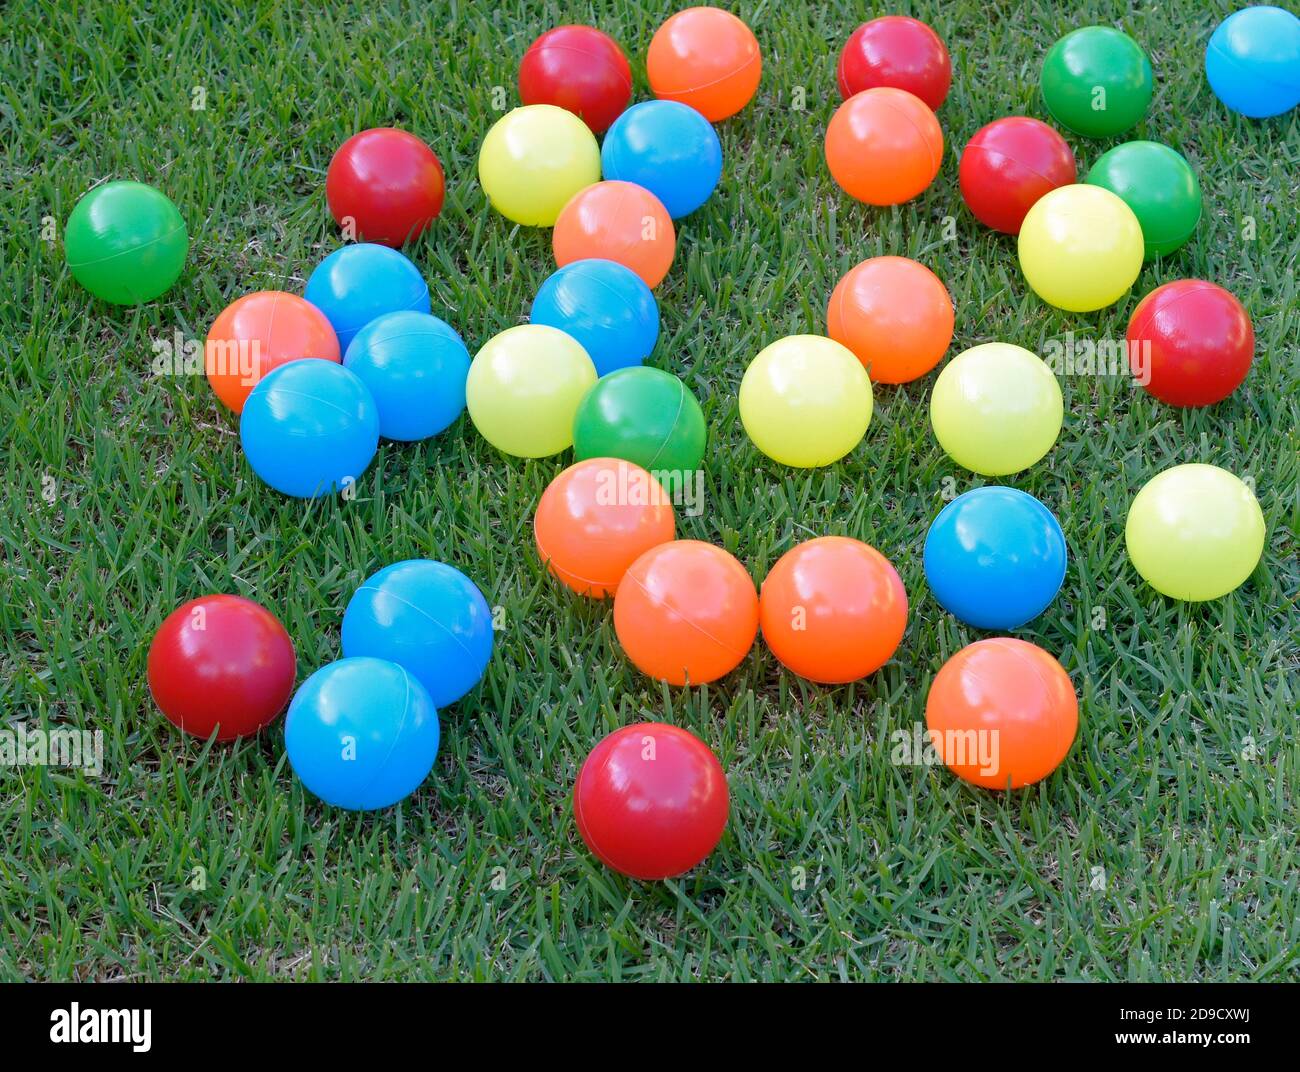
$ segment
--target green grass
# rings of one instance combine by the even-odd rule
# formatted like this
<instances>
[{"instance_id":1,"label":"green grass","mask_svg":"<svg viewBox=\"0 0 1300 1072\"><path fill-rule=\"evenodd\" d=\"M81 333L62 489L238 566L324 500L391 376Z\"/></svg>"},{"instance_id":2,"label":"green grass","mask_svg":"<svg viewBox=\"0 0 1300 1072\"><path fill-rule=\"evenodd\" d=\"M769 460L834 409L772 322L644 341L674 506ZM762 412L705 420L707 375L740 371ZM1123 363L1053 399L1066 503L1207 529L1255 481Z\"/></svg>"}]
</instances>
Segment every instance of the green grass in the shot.
<instances>
[{"instance_id":1,"label":"green grass","mask_svg":"<svg viewBox=\"0 0 1300 1072\"><path fill-rule=\"evenodd\" d=\"M867 12L858 4L737 3L764 47L764 79L754 105L719 127L727 160L723 186L681 229L676 265L659 292L664 329L652 362L687 379L710 421L707 510L679 530L734 551L759 581L782 551L813 534L846 533L876 545L898 566L912 603L908 633L893 662L856 686L821 689L782 671L760 642L736 672L710 688L662 689L630 667L615 642L609 607L572 596L545 577L530 544L536 498L569 457L523 462L494 453L465 420L429 443L384 446L353 501L291 502L258 483L239 456L236 424L202 380L151 377L151 339L201 336L225 303L254 288L301 289L314 263L339 244L324 204L324 170L335 146L363 126L400 124L433 143L450 178L444 215L410 252L430 283L434 305L472 349L522 319L551 264L548 231L518 229L486 209L473 166L499 84L515 102L514 69L530 39L556 21L595 21L625 45L643 98L645 47L670 4L370 3L352 13L262 2L222 21L215 4L70 5L19 0L7 7L0 53L0 191L8 224L0 241L0 399L3 578L0 707L8 721L103 729L104 776L47 768L0 769L0 978L595 979L1286 979L1300 968L1300 863L1297 847L1297 229L1300 151L1296 114L1258 123L1228 114L1209 92L1200 67L1205 41L1229 3L1088 3L1069 16L1044 3L899 3L937 27L954 53L955 86L940 114L948 152L938 181L914 203L882 211L851 202L834 187L821 157L839 44ZM1243 389L1211 410L1176 412L1117 379L1065 378L1066 428L1048 459L1011 481L1057 510L1073 556L1061 597L1021 634L1060 656L1082 696L1080 739L1062 769L1034 789L1003 797L967 787L942 770L891 765L889 732L921 721L928 682L948 655L975 638L927 596L919 548L945 493L976 483L942 454L927 426L928 378L902 388L879 388L867 439L845 462L814 472L786 469L759 456L738 423L737 388L748 359L781 334L824 331L824 301L843 270L881 252L919 257L947 282L959 310L951 354L982 341L1121 336L1137 296L1171 278L1206 277L1233 289L1253 313L1257 361ZM143 668L150 635L175 604L207 591L237 591L269 604L297 641L300 678L338 656L341 612L358 581L385 563L421 555L450 561L475 579L506 618L485 682L443 717L444 747L427 785L401 806L363 818L322 806L291 776L281 727L230 748L184 739L151 707ZM1022 283L1012 241L981 229L961 206L956 152L979 126L1003 114L1045 115L1035 87L1044 50L1067 29L1091 22L1119 23L1149 50L1158 77L1152 110L1133 135L1167 142L1188 156L1203 182L1207 211L1190 246L1143 272L1134 294L1098 315L1069 315L1043 306ZM638 885L601 868L580 844L568 798L579 762L605 732L639 719L668 719L704 737L726 766L733 800L728 832L708 862L677 881ZM1194 460L1254 478L1270 533L1262 566L1236 594L1201 606L1167 601L1138 580L1123 550L1126 504L1152 474ZM166 297L135 310L104 307L78 288L40 226L111 177L155 183L178 203L193 236L186 273ZM1083 169L1112 144L1071 138Z\"/></svg>"}]
</instances>

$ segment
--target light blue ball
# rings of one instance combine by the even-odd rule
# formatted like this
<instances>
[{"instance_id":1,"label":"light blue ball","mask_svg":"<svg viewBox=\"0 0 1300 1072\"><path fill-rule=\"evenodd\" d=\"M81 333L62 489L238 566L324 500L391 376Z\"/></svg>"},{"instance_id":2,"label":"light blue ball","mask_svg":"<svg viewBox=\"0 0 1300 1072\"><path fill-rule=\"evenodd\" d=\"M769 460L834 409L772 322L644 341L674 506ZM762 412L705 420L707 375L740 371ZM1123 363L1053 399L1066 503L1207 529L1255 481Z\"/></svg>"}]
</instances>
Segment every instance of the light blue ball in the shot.
<instances>
[{"instance_id":1,"label":"light blue ball","mask_svg":"<svg viewBox=\"0 0 1300 1072\"><path fill-rule=\"evenodd\" d=\"M533 302L530 322L557 328L575 338L591 357L599 377L618 369L641 364L655 348L660 328L659 308L651 290L637 274L622 264L602 259L587 259L573 262L561 268L546 279Z\"/></svg>"},{"instance_id":2,"label":"light blue ball","mask_svg":"<svg viewBox=\"0 0 1300 1072\"><path fill-rule=\"evenodd\" d=\"M359 330L371 321L387 313L402 311L429 312L431 307L428 288L417 267L400 252L378 244L361 243L343 246L325 258L309 276L304 295L306 300L321 310L335 330L344 353Z\"/></svg>"},{"instance_id":3,"label":"light blue ball","mask_svg":"<svg viewBox=\"0 0 1300 1072\"><path fill-rule=\"evenodd\" d=\"M345 656L372 656L397 662L413 674L428 691L437 707L442 708L460 699L481 680L490 659L493 643L491 610L475 583L454 567L435 561L419 559L399 562L382 569L365 581L348 603L342 623L342 647Z\"/></svg>"},{"instance_id":4,"label":"light blue ball","mask_svg":"<svg viewBox=\"0 0 1300 1072\"><path fill-rule=\"evenodd\" d=\"M285 744L291 767L309 791L327 803L347 810L376 810L395 804L419 788L432 769L439 748L440 732L438 713L428 693L415 677L393 662L372 658L345 658L318 669L296 692L286 715Z\"/></svg>"},{"instance_id":5,"label":"light blue ball","mask_svg":"<svg viewBox=\"0 0 1300 1072\"><path fill-rule=\"evenodd\" d=\"M1265 118L1283 114L1300 103L1300 18L1276 6L1251 6L1235 12L1219 24L1210 39L1205 56L1206 75L1213 91L1228 108L1251 118Z\"/></svg>"},{"instance_id":6,"label":"light blue ball","mask_svg":"<svg viewBox=\"0 0 1300 1072\"><path fill-rule=\"evenodd\" d=\"M388 313L370 322L355 335L342 364L357 374L369 389L379 410L380 435L391 440L416 441L438 434L455 421L465 407L465 388L471 359L461 337L442 320L423 312Z\"/></svg>"},{"instance_id":7,"label":"light blue ball","mask_svg":"<svg viewBox=\"0 0 1300 1072\"><path fill-rule=\"evenodd\" d=\"M317 359L302 359L279 366L257 383L246 403L240 418L240 437L244 454L255 473L276 491L298 498L317 498L345 488L359 480L377 452L379 433L379 412L367 387L355 374L336 362Z\"/></svg>"},{"instance_id":8,"label":"light blue ball","mask_svg":"<svg viewBox=\"0 0 1300 1072\"><path fill-rule=\"evenodd\" d=\"M601 153L603 177L608 180L622 180L640 185L656 195L674 219L686 216L704 204L719 182L722 170L722 152L720 142L712 125L695 109L676 101L656 100L639 103L626 110L606 132Z\"/></svg>"},{"instance_id":9,"label":"light blue ball","mask_svg":"<svg viewBox=\"0 0 1300 1072\"><path fill-rule=\"evenodd\" d=\"M936 600L951 614L978 629L1003 631L1018 628L1042 613L1051 603L1060 589L1066 571L1067 549L1061 528L1051 511L1036 498L1013 488L990 486L969 491L949 503L930 525L923 552L925 578Z\"/></svg>"}]
</instances>

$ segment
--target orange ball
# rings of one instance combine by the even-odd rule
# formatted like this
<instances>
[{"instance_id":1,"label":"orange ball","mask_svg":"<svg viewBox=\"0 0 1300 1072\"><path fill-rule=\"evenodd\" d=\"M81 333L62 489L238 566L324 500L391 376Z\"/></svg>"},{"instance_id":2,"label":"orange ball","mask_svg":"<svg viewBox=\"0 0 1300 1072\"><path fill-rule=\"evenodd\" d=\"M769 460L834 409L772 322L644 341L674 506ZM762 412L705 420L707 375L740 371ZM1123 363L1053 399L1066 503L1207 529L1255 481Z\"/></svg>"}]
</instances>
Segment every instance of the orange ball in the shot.
<instances>
[{"instance_id":1,"label":"orange ball","mask_svg":"<svg viewBox=\"0 0 1300 1072\"><path fill-rule=\"evenodd\" d=\"M643 673L674 685L698 685L719 679L738 666L753 645L758 629L758 599L754 584L743 564L720 547L698 541L680 540L658 545L641 555L629 568L614 600L614 622L617 636L627 656Z\"/></svg>"},{"instance_id":2,"label":"orange ball","mask_svg":"<svg viewBox=\"0 0 1300 1072\"><path fill-rule=\"evenodd\" d=\"M564 470L548 485L540 499L534 519L535 540L541 560L558 579L578 593L598 598L614 593L630 565L649 548L675 539L675 518L670 499L651 474L639 466L620 459L596 458L582 461Z\"/></svg>"},{"instance_id":3,"label":"orange ball","mask_svg":"<svg viewBox=\"0 0 1300 1072\"><path fill-rule=\"evenodd\" d=\"M761 78L762 62L758 42L749 27L735 15L717 8L702 6L683 10L669 17L654 34L647 55L647 74L653 92L659 98L681 102L694 108L712 123L731 116L745 107L754 96Z\"/></svg>"},{"instance_id":4,"label":"orange ball","mask_svg":"<svg viewBox=\"0 0 1300 1072\"><path fill-rule=\"evenodd\" d=\"M943 358L954 332L954 307L948 292L937 276L922 264L904 257L886 256L867 259L848 271L835 287L827 307L828 336L851 350L866 368L872 382L897 384L912 381L928 372Z\"/></svg>"},{"instance_id":5,"label":"orange ball","mask_svg":"<svg viewBox=\"0 0 1300 1072\"><path fill-rule=\"evenodd\" d=\"M853 198L874 205L900 204L917 196L929 186L938 173L943 158L943 135L935 114L923 101L906 91L888 87L876 87L852 96L837 109L828 127L824 152L834 180Z\"/></svg>"},{"instance_id":6,"label":"orange ball","mask_svg":"<svg viewBox=\"0 0 1300 1072\"><path fill-rule=\"evenodd\" d=\"M275 368L292 360L311 357L340 363L341 355L337 337L325 314L299 296L279 291L262 291L248 294L234 301L219 314L208 333L205 348L205 371L211 386L222 403L237 414L241 413L247 399L257 382Z\"/></svg>"},{"instance_id":7,"label":"orange ball","mask_svg":"<svg viewBox=\"0 0 1300 1072\"><path fill-rule=\"evenodd\" d=\"M615 261L631 269L651 288L655 288L668 272L675 253L675 230L670 216L661 201L644 187L624 181L608 180L588 186L573 196L561 211L553 230L553 251L558 266L562 267L575 261L594 258Z\"/></svg>"},{"instance_id":8,"label":"orange ball","mask_svg":"<svg viewBox=\"0 0 1300 1072\"><path fill-rule=\"evenodd\" d=\"M1052 655L1030 642L1003 637L983 640L961 649L944 664L931 685L925 715L933 747L947 766L962 779L989 789L1020 788L1045 778L1062 762L1072 746L1078 727L1078 702L1067 672Z\"/></svg>"},{"instance_id":9,"label":"orange ball","mask_svg":"<svg viewBox=\"0 0 1300 1072\"><path fill-rule=\"evenodd\" d=\"M899 576L888 560L873 547L852 538L832 536L809 540L788 551L773 566L762 586L759 607L763 637L778 660L795 674L823 684L842 684L862 678L878 669L893 655L903 637L907 622L907 596Z\"/></svg>"}]
</instances>

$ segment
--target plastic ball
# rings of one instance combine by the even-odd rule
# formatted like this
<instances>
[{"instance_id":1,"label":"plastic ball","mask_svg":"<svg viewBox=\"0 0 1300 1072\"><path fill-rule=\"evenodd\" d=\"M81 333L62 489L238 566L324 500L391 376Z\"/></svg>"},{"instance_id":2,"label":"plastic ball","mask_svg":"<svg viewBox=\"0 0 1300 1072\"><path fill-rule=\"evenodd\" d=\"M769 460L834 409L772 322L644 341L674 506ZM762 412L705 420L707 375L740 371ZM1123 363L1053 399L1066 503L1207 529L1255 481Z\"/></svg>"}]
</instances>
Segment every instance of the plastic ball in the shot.
<instances>
[{"instance_id":1,"label":"plastic ball","mask_svg":"<svg viewBox=\"0 0 1300 1072\"><path fill-rule=\"evenodd\" d=\"M832 464L852 451L862 439L871 419L873 404L871 381L861 363L848 348L830 339L811 335L793 335L778 340L761 351L750 364L742 379L739 395L740 416L746 432L759 450L781 464L799 467L815 467Z\"/></svg>"},{"instance_id":2,"label":"plastic ball","mask_svg":"<svg viewBox=\"0 0 1300 1072\"><path fill-rule=\"evenodd\" d=\"M478 587L460 571L445 563L424 559L401 561L383 568L366 579L349 600L342 621L342 650L346 657L369 657L393 661L411 673L427 691L432 703L441 709L459 700L478 684L487 668L493 648L492 611Z\"/></svg>"},{"instance_id":3,"label":"plastic ball","mask_svg":"<svg viewBox=\"0 0 1300 1072\"><path fill-rule=\"evenodd\" d=\"M1113 148L1101 156L1086 175L1085 183L1102 187L1119 196L1130 208L1138 220L1143 234L1146 260L1150 260L1171 253L1186 243L1195 231L1202 213L1202 198L1198 181L1188 162L1171 147L1149 141L1132 141Z\"/></svg>"},{"instance_id":4,"label":"plastic ball","mask_svg":"<svg viewBox=\"0 0 1300 1072\"><path fill-rule=\"evenodd\" d=\"M326 361L294 361L273 370L250 393L240 418L240 443L251 468L263 481L284 495L301 498L317 498L355 484L373 459L379 443L379 414L372 395L357 375L340 365Z\"/></svg>"},{"instance_id":5,"label":"plastic ball","mask_svg":"<svg viewBox=\"0 0 1300 1072\"><path fill-rule=\"evenodd\" d=\"M594 134L604 132L626 108L632 92L632 78L628 61L618 44L608 35L593 27L581 25L563 25L545 32L533 41L520 64L518 79L520 98L525 105L552 105L568 110L581 118Z\"/></svg>"},{"instance_id":6,"label":"plastic ball","mask_svg":"<svg viewBox=\"0 0 1300 1072\"><path fill-rule=\"evenodd\" d=\"M1063 423L1063 401L1060 387L1051 369L1033 353L1021 347L1004 343L988 343L963 351L940 372L931 394L930 413L933 430L942 448L957 464L984 476L1004 476L1028 468L1045 456L1055 442Z\"/></svg>"},{"instance_id":7,"label":"plastic ball","mask_svg":"<svg viewBox=\"0 0 1300 1072\"><path fill-rule=\"evenodd\" d=\"M147 679L153 699L167 719L183 731L207 740L216 731L216 740L228 741L259 732L283 711L293 690L296 671L295 649L286 630L271 612L256 602L237 596L220 594L199 597L180 606L165 619L152 640L147 657Z\"/></svg>"},{"instance_id":8,"label":"plastic ball","mask_svg":"<svg viewBox=\"0 0 1300 1072\"><path fill-rule=\"evenodd\" d=\"M878 87L892 87L912 93L934 111L943 104L949 91L952 75L950 56L944 42L930 26L916 19L904 16L883 16L860 25L849 38L840 54L837 69L837 80L841 97L846 100L858 92Z\"/></svg>"},{"instance_id":9,"label":"plastic ball","mask_svg":"<svg viewBox=\"0 0 1300 1072\"><path fill-rule=\"evenodd\" d=\"M465 387L470 365L470 356L459 334L439 318L422 312L389 313L370 322L356 334L344 358L344 366L354 372L368 388L378 408L380 435L391 440L414 441L436 435L453 423L465 407Z\"/></svg>"},{"instance_id":10,"label":"plastic ball","mask_svg":"<svg viewBox=\"0 0 1300 1072\"><path fill-rule=\"evenodd\" d=\"M679 540L652 547L629 567L614 599L614 623L617 637L628 658L642 673L673 685L700 685L719 679L735 669L744 660L758 633L758 599L754 584L744 566L723 548L697 541Z\"/></svg>"},{"instance_id":11,"label":"plastic ball","mask_svg":"<svg viewBox=\"0 0 1300 1072\"><path fill-rule=\"evenodd\" d=\"M134 305L152 300L166 292L181 275L188 249L188 233L183 219L173 202L154 187L131 181L112 181L90 191L78 201L67 221L64 239L66 261L73 277L93 295L111 304Z\"/></svg>"},{"instance_id":12,"label":"plastic ball","mask_svg":"<svg viewBox=\"0 0 1300 1072\"><path fill-rule=\"evenodd\" d=\"M1131 209L1120 197L1101 187L1078 183L1048 192L1029 210L1022 225L1018 242L1019 263L1027 283L1045 303L1073 312L1089 312L1109 306L1125 295L1140 274L1145 248L1142 227Z\"/></svg>"},{"instance_id":13,"label":"plastic ball","mask_svg":"<svg viewBox=\"0 0 1300 1072\"><path fill-rule=\"evenodd\" d=\"M354 238L396 248L419 237L442 211L445 193L444 173L438 157L423 140L405 131L391 128L377 128L360 132L344 142L331 159L326 176L326 196L332 216L346 230L350 220L355 226Z\"/></svg>"},{"instance_id":14,"label":"plastic ball","mask_svg":"<svg viewBox=\"0 0 1300 1072\"><path fill-rule=\"evenodd\" d=\"M427 691L410 673L394 662L375 658L344 658L318 669L295 694L286 719L285 748L293 771L311 793L330 805L354 811L383 809L399 802L417 790L431 771L439 749L440 730L437 710Z\"/></svg>"},{"instance_id":15,"label":"plastic ball","mask_svg":"<svg viewBox=\"0 0 1300 1072\"><path fill-rule=\"evenodd\" d=\"M876 549L855 539L829 535L803 542L781 556L769 571L760 592L760 621L764 640L780 662L796 675L825 684L844 684L872 674L894 654L907 628L907 597L900 578L891 563Z\"/></svg>"},{"instance_id":16,"label":"plastic ball","mask_svg":"<svg viewBox=\"0 0 1300 1072\"><path fill-rule=\"evenodd\" d=\"M925 710L931 742L938 756L954 774L973 785L1000 790L1021 788L1047 778L1067 756L1078 730L1078 700L1068 674L1056 659L1040 647L1018 639L1002 637L978 641L958 651L941 668L930 687Z\"/></svg>"},{"instance_id":17,"label":"plastic ball","mask_svg":"<svg viewBox=\"0 0 1300 1072\"><path fill-rule=\"evenodd\" d=\"M703 205L718 184L722 171L722 151L719 139L711 124L695 109L675 101L657 100L639 103L626 111L609 130L602 145L602 168L605 179L628 181L650 190L663 204L673 219L684 217Z\"/></svg>"},{"instance_id":18,"label":"plastic ball","mask_svg":"<svg viewBox=\"0 0 1300 1072\"><path fill-rule=\"evenodd\" d=\"M1300 17L1273 5L1248 6L1230 15L1219 24L1208 42L1205 60L1206 76L1214 93L1229 109L1251 118L1265 118L1283 114L1300 103Z\"/></svg>"},{"instance_id":19,"label":"plastic ball","mask_svg":"<svg viewBox=\"0 0 1300 1072\"><path fill-rule=\"evenodd\" d=\"M650 471L672 495L680 497L702 466L707 439L707 426L699 403L678 377L653 367L637 367L617 371L599 380L582 399L574 419L574 452L578 459L609 457L626 459Z\"/></svg>"},{"instance_id":20,"label":"plastic ball","mask_svg":"<svg viewBox=\"0 0 1300 1072\"><path fill-rule=\"evenodd\" d=\"M572 112L550 105L531 105L512 110L491 127L479 151L478 170L480 183L492 207L508 219L526 226L552 227L563 208L578 191L600 180L600 150L590 128Z\"/></svg>"},{"instance_id":21,"label":"plastic ball","mask_svg":"<svg viewBox=\"0 0 1300 1072\"><path fill-rule=\"evenodd\" d=\"M562 267L580 260L601 259L617 262L633 271L652 289L663 280L672 264L676 243L675 229L666 208L650 191L632 183L617 181L602 181L582 189L566 204L556 221L552 237L553 252L557 265Z\"/></svg>"},{"instance_id":22,"label":"plastic ball","mask_svg":"<svg viewBox=\"0 0 1300 1072\"><path fill-rule=\"evenodd\" d=\"M936 275L918 262L903 257L885 256L865 260L846 273L833 290L827 309L828 337L850 349L864 366L873 383L905 383L923 376L938 364L950 344L954 329L954 309L951 297Z\"/></svg>"},{"instance_id":23,"label":"plastic ball","mask_svg":"<svg viewBox=\"0 0 1300 1072\"><path fill-rule=\"evenodd\" d=\"M554 576L577 593L597 598L614 594L629 566L648 549L675 538L675 519L672 505L660 484L645 469L621 459L597 458L578 462L563 471L547 486L538 504L534 522L535 543L542 562Z\"/></svg>"},{"instance_id":24,"label":"plastic ball","mask_svg":"<svg viewBox=\"0 0 1300 1072\"><path fill-rule=\"evenodd\" d=\"M290 361L309 358L340 362L340 351L337 336L325 315L313 305L298 296L279 291L261 291L242 296L226 307L217 317L208 333L205 346L205 369L208 380L219 400L236 414L240 414L255 384L273 369Z\"/></svg>"},{"instance_id":25,"label":"plastic ball","mask_svg":"<svg viewBox=\"0 0 1300 1072\"><path fill-rule=\"evenodd\" d=\"M1214 600L1235 590L1253 573L1262 555L1266 530L1262 511L1251 488L1230 472L1209 464L1184 464L1163 471L1142 487L1130 506L1126 527L1127 551L1136 571L1157 591L1176 600L1195 601Z\"/></svg>"},{"instance_id":26,"label":"plastic ball","mask_svg":"<svg viewBox=\"0 0 1300 1072\"><path fill-rule=\"evenodd\" d=\"M573 805L577 830L590 851L606 866L629 877L644 881L655 881L677 876L697 866L714 850L724 831L730 805L725 773L714 754L701 740L683 729L661 723L642 723L623 727L604 738L585 759L574 786Z\"/></svg>"},{"instance_id":27,"label":"plastic ball","mask_svg":"<svg viewBox=\"0 0 1300 1072\"><path fill-rule=\"evenodd\" d=\"M531 459L556 454L572 445L574 417L580 400L597 379L595 367L579 342L556 328L533 324L513 327L491 338L472 360L466 386L467 409L478 432L502 453Z\"/></svg>"},{"instance_id":28,"label":"plastic ball","mask_svg":"<svg viewBox=\"0 0 1300 1072\"><path fill-rule=\"evenodd\" d=\"M1041 75L1041 88L1047 108L1057 123L1078 134L1098 138L1112 137L1129 129L1143 118L1150 104L1153 88L1152 68L1147 55L1133 39L1118 29L1105 26L1091 26L1074 30L1056 42L1046 56Z\"/></svg>"},{"instance_id":29,"label":"plastic ball","mask_svg":"<svg viewBox=\"0 0 1300 1072\"><path fill-rule=\"evenodd\" d=\"M1213 283L1195 279L1170 282L1149 293L1138 305L1129 322L1126 341L1131 368L1137 381L1153 396L1174 406L1207 406L1226 398L1244 381L1253 361L1255 337L1250 316L1235 296Z\"/></svg>"},{"instance_id":30,"label":"plastic ball","mask_svg":"<svg viewBox=\"0 0 1300 1072\"><path fill-rule=\"evenodd\" d=\"M969 625L986 630L1013 630L1039 616L1055 598L1066 574L1067 548L1061 528L1051 511L1035 497L1013 488L989 486L968 491L947 504L930 526L924 546L923 560L926 579L933 596L945 610Z\"/></svg>"},{"instance_id":31,"label":"plastic ball","mask_svg":"<svg viewBox=\"0 0 1300 1072\"><path fill-rule=\"evenodd\" d=\"M967 144L961 155L959 170L960 189L966 205L980 222L1003 233L1018 234L1027 213L1038 200L1053 189L1074 184L1077 176L1075 157L1067 142L1056 130L1039 120L1026 117L1005 117L980 128Z\"/></svg>"},{"instance_id":32,"label":"plastic ball","mask_svg":"<svg viewBox=\"0 0 1300 1072\"><path fill-rule=\"evenodd\" d=\"M848 99L837 109L826 131L825 155L833 178L853 199L881 207L906 202L922 193L936 178L943 159L943 134L934 113L922 100L903 90L885 87L863 91Z\"/></svg>"},{"instance_id":33,"label":"plastic ball","mask_svg":"<svg viewBox=\"0 0 1300 1072\"><path fill-rule=\"evenodd\" d=\"M572 262L554 272L541 286L531 307L530 322L559 329L572 336L584 347L600 377L623 367L640 365L653 351L659 335L660 319L658 305L649 287L631 268L611 260L587 259Z\"/></svg>"},{"instance_id":34,"label":"plastic ball","mask_svg":"<svg viewBox=\"0 0 1300 1072\"><path fill-rule=\"evenodd\" d=\"M357 333L368 323L387 313L407 311L429 313L431 308L429 290L418 268L400 252L374 243L344 245L326 257L311 273L304 292L305 299L323 312L335 331L341 351L345 353Z\"/></svg>"},{"instance_id":35,"label":"plastic ball","mask_svg":"<svg viewBox=\"0 0 1300 1072\"><path fill-rule=\"evenodd\" d=\"M727 118L743 109L753 97L761 80L762 62L758 42L749 27L733 14L713 7L701 6L682 10L669 17L654 34L647 55L647 73L651 88L656 97L689 105L712 123Z\"/></svg>"}]
</instances>

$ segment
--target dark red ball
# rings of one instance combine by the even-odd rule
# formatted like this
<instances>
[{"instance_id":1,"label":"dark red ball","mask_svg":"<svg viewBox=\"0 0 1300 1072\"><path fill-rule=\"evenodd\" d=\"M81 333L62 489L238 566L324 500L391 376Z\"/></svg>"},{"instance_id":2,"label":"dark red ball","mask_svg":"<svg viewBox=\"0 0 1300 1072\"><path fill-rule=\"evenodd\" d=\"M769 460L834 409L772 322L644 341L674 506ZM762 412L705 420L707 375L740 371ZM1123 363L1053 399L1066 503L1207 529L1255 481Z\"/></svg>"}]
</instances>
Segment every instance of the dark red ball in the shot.
<instances>
[{"instance_id":1,"label":"dark red ball","mask_svg":"<svg viewBox=\"0 0 1300 1072\"><path fill-rule=\"evenodd\" d=\"M934 111L941 106L949 91L952 75L950 56L944 42L927 23L905 16L883 16L862 24L850 36L839 57L837 79L841 95L845 99L865 90L881 86L902 89L918 97Z\"/></svg>"},{"instance_id":2,"label":"dark red ball","mask_svg":"<svg viewBox=\"0 0 1300 1072\"><path fill-rule=\"evenodd\" d=\"M631 71L626 57L616 42L606 34L592 27L579 25L564 25L545 32L532 43L520 64L518 80L520 98L525 105L548 104L567 109L582 118L594 133L604 132L627 107L632 91Z\"/></svg>"},{"instance_id":3,"label":"dark red ball","mask_svg":"<svg viewBox=\"0 0 1300 1072\"><path fill-rule=\"evenodd\" d=\"M1234 294L1210 282L1192 279L1166 283L1145 296L1135 309L1127 330L1128 357L1134 374L1150 394L1173 406L1187 407L1211 405L1227 397L1244 381L1254 358L1254 332L1249 314Z\"/></svg>"},{"instance_id":4,"label":"dark red ball","mask_svg":"<svg viewBox=\"0 0 1300 1072\"><path fill-rule=\"evenodd\" d=\"M959 167L959 180L962 196L974 216L988 227L1009 234L1018 234L1026 214L1041 197L1055 188L1075 183L1077 171L1074 155L1065 139L1053 128L1035 118L1007 117L995 121L981 128L968 142L961 156Z\"/></svg>"},{"instance_id":5,"label":"dark red ball","mask_svg":"<svg viewBox=\"0 0 1300 1072\"><path fill-rule=\"evenodd\" d=\"M726 825L729 805L728 787L722 767L707 745L686 730L662 723L640 723L612 732L593 749L581 768L574 789L573 804L577 826L586 845L607 867L640 880L658 880L681 874L699 864L716 846Z\"/></svg>"},{"instance_id":6,"label":"dark red ball","mask_svg":"<svg viewBox=\"0 0 1300 1072\"><path fill-rule=\"evenodd\" d=\"M335 152L327 171L326 192L330 211L341 227L349 217L355 221L356 239L397 248L421 235L439 214L444 203L445 187L444 173L438 157L426 143L410 133L392 128L373 128L354 135Z\"/></svg>"},{"instance_id":7,"label":"dark red ball","mask_svg":"<svg viewBox=\"0 0 1300 1072\"><path fill-rule=\"evenodd\" d=\"M263 606L242 597L220 594L200 597L182 605L164 620L148 649L147 678L155 702L165 716L182 730L207 740L217 728L217 740L228 741L257 732L274 720L287 704L295 682L296 662L293 644L282 624Z\"/></svg>"}]
</instances>

